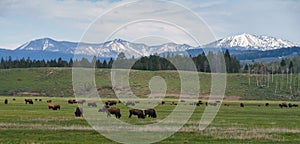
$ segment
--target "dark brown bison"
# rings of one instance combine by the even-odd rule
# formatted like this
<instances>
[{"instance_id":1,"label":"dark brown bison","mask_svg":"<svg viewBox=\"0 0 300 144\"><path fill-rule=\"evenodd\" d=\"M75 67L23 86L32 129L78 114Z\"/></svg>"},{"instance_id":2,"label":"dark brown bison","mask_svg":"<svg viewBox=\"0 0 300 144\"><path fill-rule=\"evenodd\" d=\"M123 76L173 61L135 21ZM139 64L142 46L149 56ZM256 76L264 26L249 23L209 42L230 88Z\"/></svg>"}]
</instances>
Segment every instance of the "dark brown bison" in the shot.
<instances>
[{"instance_id":1,"label":"dark brown bison","mask_svg":"<svg viewBox=\"0 0 300 144\"><path fill-rule=\"evenodd\" d=\"M269 103L265 103L265 106L269 106L270 104Z\"/></svg>"},{"instance_id":2,"label":"dark brown bison","mask_svg":"<svg viewBox=\"0 0 300 144\"><path fill-rule=\"evenodd\" d=\"M26 103L33 104L33 100L31 99L25 99L25 103L28 104Z\"/></svg>"},{"instance_id":3,"label":"dark brown bison","mask_svg":"<svg viewBox=\"0 0 300 144\"><path fill-rule=\"evenodd\" d=\"M77 103L79 104L83 104L87 101L85 100L78 100Z\"/></svg>"},{"instance_id":4,"label":"dark brown bison","mask_svg":"<svg viewBox=\"0 0 300 144\"><path fill-rule=\"evenodd\" d=\"M107 113L107 117L111 117L109 116L114 115L117 117L115 118L120 118L121 116L120 109L118 108L114 108L116 107L109 108L109 106L104 106L103 108L98 110L98 112L106 112Z\"/></svg>"},{"instance_id":5,"label":"dark brown bison","mask_svg":"<svg viewBox=\"0 0 300 144\"><path fill-rule=\"evenodd\" d=\"M60 105L56 104L49 104L48 107L48 109L56 110L59 109L60 111Z\"/></svg>"},{"instance_id":6,"label":"dark brown bison","mask_svg":"<svg viewBox=\"0 0 300 144\"><path fill-rule=\"evenodd\" d=\"M287 108L289 106L285 103L281 103L279 104L280 108L285 107Z\"/></svg>"},{"instance_id":7,"label":"dark brown bison","mask_svg":"<svg viewBox=\"0 0 300 144\"><path fill-rule=\"evenodd\" d=\"M74 99L69 99L68 102L68 104L73 104L78 102Z\"/></svg>"},{"instance_id":8,"label":"dark brown bison","mask_svg":"<svg viewBox=\"0 0 300 144\"><path fill-rule=\"evenodd\" d=\"M90 107L97 107L97 106L96 102L88 102L87 106L88 105Z\"/></svg>"},{"instance_id":9,"label":"dark brown bison","mask_svg":"<svg viewBox=\"0 0 300 144\"><path fill-rule=\"evenodd\" d=\"M200 100L194 104L197 106L200 106L204 103Z\"/></svg>"},{"instance_id":10,"label":"dark brown bison","mask_svg":"<svg viewBox=\"0 0 300 144\"><path fill-rule=\"evenodd\" d=\"M11 100L16 101L16 99L14 98Z\"/></svg>"},{"instance_id":11,"label":"dark brown bison","mask_svg":"<svg viewBox=\"0 0 300 144\"><path fill-rule=\"evenodd\" d=\"M126 102L126 106L132 105L130 106L135 106L135 102L131 101L127 101L129 102Z\"/></svg>"},{"instance_id":12,"label":"dark brown bison","mask_svg":"<svg viewBox=\"0 0 300 144\"><path fill-rule=\"evenodd\" d=\"M148 109L144 110L144 112L145 116L152 117L152 118L156 118L157 117L156 112L155 110L151 108L152 109Z\"/></svg>"},{"instance_id":13,"label":"dark brown bison","mask_svg":"<svg viewBox=\"0 0 300 144\"><path fill-rule=\"evenodd\" d=\"M5 99L4 102L4 104L8 104L8 99Z\"/></svg>"},{"instance_id":14,"label":"dark brown bison","mask_svg":"<svg viewBox=\"0 0 300 144\"><path fill-rule=\"evenodd\" d=\"M240 103L240 107L244 107L245 106L244 103Z\"/></svg>"},{"instance_id":15,"label":"dark brown bison","mask_svg":"<svg viewBox=\"0 0 300 144\"><path fill-rule=\"evenodd\" d=\"M161 104L164 105L165 103L165 101L162 101Z\"/></svg>"},{"instance_id":16,"label":"dark brown bison","mask_svg":"<svg viewBox=\"0 0 300 144\"><path fill-rule=\"evenodd\" d=\"M83 112L82 108L81 108L77 106L75 112L74 111L75 117L81 117L83 113Z\"/></svg>"},{"instance_id":17,"label":"dark brown bison","mask_svg":"<svg viewBox=\"0 0 300 144\"><path fill-rule=\"evenodd\" d=\"M288 106L290 108L294 107L298 107L298 105L297 104L293 104L289 103Z\"/></svg>"},{"instance_id":18,"label":"dark brown bison","mask_svg":"<svg viewBox=\"0 0 300 144\"><path fill-rule=\"evenodd\" d=\"M38 101L38 99L35 99L35 101Z\"/></svg>"},{"instance_id":19,"label":"dark brown bison","mask_svg":"<svg viewBox=\"0 0 300 144\"><path fill-rule=\"evenodd\" d=\"M108 106L116 105L118 102L114 100L109 100L104 103Z\"/></svg>"},{"instance_id":20,"label":"dark brown bison","mask_svg":"<svg viewBox=\"0 0 300 144\"><path fill-rule=\"evenodd\" d=\"M130 119L132 115L137 115L138 118L143 118L144 120L145 116L143 112L143 110L137 109L130 109L129 112L130 113L129 116Z\"/></svg>"},{"instance_id":21,"label":"dark brown bison","mask_svg":"<svg viewBox=\"0 0 300 144\"><path fill-rule=\"evenodd\" d=\"M39 101L42 101L42 99L39 99Z\"/></svg>"},{"instance_id":22,"label":"dark brown bison","mask_svg":"<svg viewBox=\"0 0 300 144\"><path fill-rule=\"evenodd\" d=\"M50 103L52 102L52 100L48 100L45 102Z\"/></svg>"}]
</instances>

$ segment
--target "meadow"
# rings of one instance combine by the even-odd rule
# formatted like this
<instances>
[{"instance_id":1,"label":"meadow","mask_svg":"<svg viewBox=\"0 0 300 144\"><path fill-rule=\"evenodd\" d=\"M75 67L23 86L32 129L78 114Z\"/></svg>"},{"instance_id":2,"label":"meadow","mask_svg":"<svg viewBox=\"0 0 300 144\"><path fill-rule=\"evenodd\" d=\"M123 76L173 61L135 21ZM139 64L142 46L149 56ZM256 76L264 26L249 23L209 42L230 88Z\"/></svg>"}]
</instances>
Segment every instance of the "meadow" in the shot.
<instances>
[{"instance_id":1,"label":"meadow","mask_svg":"<svg viewBox=\"0 0 300 144\"><path fill-rule=\"evenodd\" d=\"M22 69L16 68L18 69L0 69L0 95L24 95L24 92L30 93L34 93L39 96L60 97L74 97L74 93L72 83L72 69L68 68L29 68ZM237 73L232 74L227 74L227 80L226 85L225 98L229 99L233 96L239 99L246 100L283 100L300 101L300 78L299 74L274 74L273 76L269 74L257 74ZM129 83L134 94L140 97L147 97L150 93L149 86L149 82L153 76L160 76L165 80L167 87L167 96L175 96L171 94L179 94L181 89L181 85L178 72L174 71L146 71L130 70L130 76ZM101 89L98 93L103 97L114 97L114 93L110 87L112 86L111 81L110 69L95 69L95 81L97 89ZM206 98L210 93L211 85L211 73L199 73L200 91L200 97ZM88 90L94 83L86 83L85 86Z\"/></svg>"},{"instance_id":2,"label":"meadow","mask_svg":"<svg viewBox=\"0 0 300 144\"><path fill-rule=\"evenodd\" d=\"M260 75L254 74L240 73L238 74L227 74L227 80L224 101L220 104L220 108L214 120L205 130L198 130L199 121L206 107L205 104L197 107L188 121L178 132L166 139L157 143L288 143L300 143L300 107L286 108L281 108L277 105L283 102L296 104L300 105L299 88L299 74L288 75L284 74L270 75ZM75 98L73 93L72 80L72 69L68 68L30 68L26 69L0 69L0 143L116 143L100 134L90 126L88 122L82 117L75 117L74 114L77 104L68 104L66 100ZM149 82L153 76L159 76L165 79L167 87L167 93L165 98L166 104L155 106L158 117L154 118L137 119L137 117L128 118L129 112L129 108L123 104L117 104L116 107L120 108L122 114L121 121L132 124L141 125L155 123L165 118L177 107L171 103L178 103L178 95L180 92L180 85L179 76L176 71L143 71L131 70L129 82L133 93L144 100L151 93L149 89ZM95 69L96 86L99 94L103 100L111 100L116 98L111 86L110 76L110 69ZM199 73L200 89L200 95L199 99L205 103L210 92L211 74L207 73ZM185 102L183 102L184 108L178 115L186 113L185 109L192 107L190 104L199 100L184 98ZM98 113L101 103L98 102L98 108L87 107L88 110L95 111L97 116L107 119L115 119L115 117L108 117L103 113ZM49 110L46 101L51 99L53 103L62 105L60 110ZM25 104L24 98L41 99L43 101L34 101L34 105ZM93 84L87 82L84 87L89 90ZM244 108L239 107L241 102L245 104ZM8 104L4 104L4 99L8 99ZM264 106L268 102L270 106ZM172 122L169 127L172 128ZM231 106L224 106L226 104Z\"/></svg>"},{"instance_id":3,"label":"meadow","mask_svg":"<svg viewBox=\"0 0 300 144\"><path fill-rule=\"evenodd\" d=\"M158 143L288 143L300 143L300 110L298 107L288 108L281 108L277 105L283 101L251 101L247 100L241 101L230 101L224 100L217 115L213 121L205 130L201 131L197 129L198 123L205 108L205 105L197 106L193 114L187 123L180 130L170 137ZM92 128L83 117L75 118L74 113L77 104L67 104L68 98L46 97L30 97L34 99L42 99L42 101L34 101L33 105L23 103L25 97L13 97L17 100L13 101L11 96L0 96L0 143L117 143L104 137ZM159 105L155 107L158 117L152 118L139 119L136 117L128 118L129 108L122 104L117 104L115 107L121 108L122 117L119 119L125 122L135 124L143 124L156 123L159 119L163 119L177 106L170 103L177 102L177 99L167 98L165 105ZM46 101L50 99L55 103L61 105L61 110L49 110ZM188 108L191 101L187 100L184 105ZM105 114L99 112L98 116L106 118ZM4 99L8 99L9 103L6 105L3 103ZM245 104L244 109L239 106L240 102ZM99 108L88 108L96 112ZM267 107L263 105L267 102L271 105ZM109 119L115 119L115 117L107 117ZM296 104L300 104L299 102L291 102ZM228 103L231 106L223 106Z\"/></svg>"}]
</instances>

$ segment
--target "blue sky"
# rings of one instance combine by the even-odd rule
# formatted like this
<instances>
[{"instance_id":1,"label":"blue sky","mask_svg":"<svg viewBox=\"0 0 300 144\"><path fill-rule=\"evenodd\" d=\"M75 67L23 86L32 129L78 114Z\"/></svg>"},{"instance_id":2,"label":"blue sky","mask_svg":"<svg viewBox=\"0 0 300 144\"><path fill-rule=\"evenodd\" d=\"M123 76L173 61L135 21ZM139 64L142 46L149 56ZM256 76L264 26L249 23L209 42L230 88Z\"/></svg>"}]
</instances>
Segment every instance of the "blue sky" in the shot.
<instances>
[{"instance_id":1,"label":"blue sky","mask_svg":"<svg viewBox=\"0 0 300 144\"><path fill-rule=\"evenodd\" d=\"M31 40L45 37L49 37L58 40L79 41L90 24L99 16L111 9L128 2L129 1L116 0L102 1L92 0L88 1L84 0L44 0L40 1L34 0L1 0L0 3L0 48L14 49L24 43ZM294 0L214 0L175 0L174 2L178 3L191 10L203 19L212 31L217 39L243 33L272 36L288 40L295 43L300 44L300 1ZM140 7L123 14L118 15L124 19L129 18L131 13L139 12L146 7ZM102 30L110 29L109 25L122 22L116 18L106 22L107 26ZM181 35L172 34L179 39L181 39ZM169 13L170 18L176 12L175 8L173 13ZM92 39L88 42L100 42ZM180 11L176 14L180 17ZM190 44L188 41L182 43ZM170 31L172 29L162 29L166 30ZM184 19L183 13L181 18Z\"/></svg>"}]
</instances>

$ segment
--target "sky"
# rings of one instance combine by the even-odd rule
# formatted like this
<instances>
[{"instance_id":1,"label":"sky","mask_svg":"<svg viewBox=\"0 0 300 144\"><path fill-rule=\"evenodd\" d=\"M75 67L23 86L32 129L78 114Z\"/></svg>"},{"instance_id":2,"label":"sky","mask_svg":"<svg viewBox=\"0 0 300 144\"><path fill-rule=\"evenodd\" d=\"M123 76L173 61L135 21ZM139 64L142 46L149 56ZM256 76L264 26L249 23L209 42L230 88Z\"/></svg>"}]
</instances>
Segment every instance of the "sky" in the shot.
<instances>
[{"instance_id":1,"label":"sky","mask_svg":"<svg viewBox=\"0 0 300 144\"><path fill-rule=\"evenodd\" d=\"M246 33L257 35L266 35L284 39L300 45L300 1L294 0L214 0L189 0L159 1L159 4L149 1L139 1L137 5L135 1L111 0L44 0L40 1L34 0L0 0L0 48L13 49L31 40L47 37L61 41L80 41L98 43L103 42L103 40L118 38L133 41L142 42L151 45L168 41L172 41L178 43L184 43L195 46L198 43L193 43L186 33L192 33L191 35L198 38L204 39L201 44L211 41L211 38L205 39L209 30L212 33L215 39L218 39L239 34Z\"/></svg>"}]
</instances>

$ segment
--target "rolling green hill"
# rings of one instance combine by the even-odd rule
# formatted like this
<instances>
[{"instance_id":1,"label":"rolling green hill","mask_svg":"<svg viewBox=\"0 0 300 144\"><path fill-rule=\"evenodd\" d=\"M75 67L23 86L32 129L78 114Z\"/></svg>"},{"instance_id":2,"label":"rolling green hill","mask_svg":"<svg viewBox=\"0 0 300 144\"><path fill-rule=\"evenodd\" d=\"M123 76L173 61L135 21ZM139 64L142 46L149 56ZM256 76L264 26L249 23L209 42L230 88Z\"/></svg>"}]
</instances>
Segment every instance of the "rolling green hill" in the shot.
<instances>
[{"instance_id":1,"label":"rolling green hill","mask_svg":"<svg viewBox=\"0 0 300 144\"><path fill-rule=\"evenodd\" d=\"M27 68L25 69L0 69L0 95L25 95L59 97L74 97L72 83L72 68ZM226 96L225 99L237 98L255 100L300 100L299 91L299 81L298 74L290 75L263 75L233 74L227 74ZM166 81L167 87L167 96L175 96L180 93L180 82L178 73L175 71L142 71L132 70L130 73L130 78L129 82L132 90L138 97L146 97L150 92L148 83L153 76L161 76ZM114 93L111 88L110 73L110 69L96 69L95 72L96 83L99 93L102 97L114 97ZM201 97L206 97L210 92L211 74L207 73L199 73L200 87ZM85 83L87 88L91 87L92 83Z\"/></svg>"}]
</instances>

